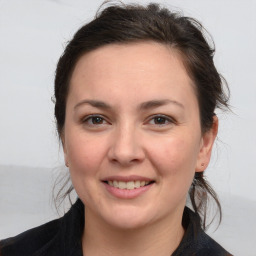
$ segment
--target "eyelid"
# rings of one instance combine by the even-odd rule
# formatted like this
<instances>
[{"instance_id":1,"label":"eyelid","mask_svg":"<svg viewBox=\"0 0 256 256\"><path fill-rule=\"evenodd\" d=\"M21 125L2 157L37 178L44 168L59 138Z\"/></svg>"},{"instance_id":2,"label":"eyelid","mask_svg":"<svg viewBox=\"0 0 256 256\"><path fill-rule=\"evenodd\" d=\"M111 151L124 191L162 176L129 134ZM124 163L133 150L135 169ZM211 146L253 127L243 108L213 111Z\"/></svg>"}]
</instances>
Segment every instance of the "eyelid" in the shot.
<instances>
[{"instance_id":1,"label":"eyelid","mask_svg":"<svg viewBox=\"0 0 256 256\"><path fill-rule=\"evenodd\" d=\"M81 119L81 123L83 124L87 124L89 126L100 126L108 124L112 124L110 122L104 115L100 114L90 114L88 115L87 115ZM163 124L150 124L158 127L165 126L173 124L177 124L177 122L173 117L163 114L155 114L150 116L149 116L145 122L143 123L146 124L147 124L155 118L160 117L166 119L166 121L169 123ZM91 124L87 121L93 118L96 117L102 118L104 123L95 124Z\"/></svg>"},{"instance_id":2,"label":"eyelid","mask_svg":"<svg viewBox=\"0 0 256 256\"><path fill-rule=\"evenodd\" d=\"M94 117L98 117L103 119L103 121L109 124L111 123L106 119L106 117L100 114L91 114L89 115L88 115L84 117L81 119L81 123L84 123L82 124L87 123L89 125L93 126L97 126L97 124L89 124L88 121L89 120ZM103 125L105 124L98 124L98 126Z\"/></svg>"},{"instance_id":3,"label":"eyelid","mask_svg":"<svg viewBox=\"0 0 256 256\"><path fill-rule=\"evenodd\" d=\"M146 123L149 123L149 121L154 120L152 119L159 117L164 118L170 123L166 124L154 124L154 125L162 127L160 126L164 126L172 124L176 124L177 122L174 118L164 114L155 114L151 116L147 119Z\"/></svg>"}]
</instances>

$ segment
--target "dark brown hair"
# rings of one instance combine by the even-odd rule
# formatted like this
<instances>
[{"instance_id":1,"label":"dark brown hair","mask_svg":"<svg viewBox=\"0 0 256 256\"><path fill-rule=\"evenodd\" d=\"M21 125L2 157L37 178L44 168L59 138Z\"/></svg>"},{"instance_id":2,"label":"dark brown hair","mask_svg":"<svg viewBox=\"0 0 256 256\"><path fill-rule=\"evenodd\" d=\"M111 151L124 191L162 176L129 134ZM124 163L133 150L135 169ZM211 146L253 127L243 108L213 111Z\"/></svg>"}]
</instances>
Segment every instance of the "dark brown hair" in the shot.
<instances>
[{"instance_id":1,"label":"dark brown hair","mask_svg":"<svg viewBox=\"0 0 256 256\"><path fill-rule=\"evenodd\" d=\"M194 84L199 106L201 127L202 133L206 132L212 127L215 108L228 108L228 95L224 92L223 85L227 83L216 70L213 60L213 56L215 51L214 46L209 45L205 36L206 32L200 23L193 18L185 17L177 12L173 12L156 4L152 3L146 6L142 6L137 4L114 4L100 9L93 20L79 29L67 46L57 65L55 80L55 114L57 126L57 130L60 137L63 131L65 120L66 101L68 94L70 79L75 66L79 58L83 55L93 50L108 44L126 44L132 42L146 41L146 40L158 42L167 45L171 48L177 50L180 54L185 67ZM221 207L216 194L204 178L204 172L196 173L193 182L189 191L190 200L195 212L199 213L202 219L202 227L206 228L206 209L208 198L212 197L216 203L219 210L221 222ZM63 196L67 196L72 189L71 186ZM59 190L58 197L62 195Z\"/></svg>"}]
</instances>

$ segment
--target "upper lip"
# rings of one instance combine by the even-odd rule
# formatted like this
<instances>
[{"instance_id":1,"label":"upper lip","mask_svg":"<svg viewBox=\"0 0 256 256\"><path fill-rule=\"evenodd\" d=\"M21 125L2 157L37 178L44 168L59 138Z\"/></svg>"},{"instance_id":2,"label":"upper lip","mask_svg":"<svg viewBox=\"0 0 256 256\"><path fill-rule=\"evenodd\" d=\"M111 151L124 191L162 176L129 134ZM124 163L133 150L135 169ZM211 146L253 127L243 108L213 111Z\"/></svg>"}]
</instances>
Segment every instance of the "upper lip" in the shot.
<instances>
[{"instance_id":1,"label":"upper lip","mask_svg":"<svg viewBox=\"0 0 256 256\"><path fill-rule=\"evenodd\" d=\"M115 181L113 180L126 182L131 181L152 181L154 180L146 177L135 175L130 175L128 176L108 176L102 179L102 181Z\"/></svg>"}]
</instances>

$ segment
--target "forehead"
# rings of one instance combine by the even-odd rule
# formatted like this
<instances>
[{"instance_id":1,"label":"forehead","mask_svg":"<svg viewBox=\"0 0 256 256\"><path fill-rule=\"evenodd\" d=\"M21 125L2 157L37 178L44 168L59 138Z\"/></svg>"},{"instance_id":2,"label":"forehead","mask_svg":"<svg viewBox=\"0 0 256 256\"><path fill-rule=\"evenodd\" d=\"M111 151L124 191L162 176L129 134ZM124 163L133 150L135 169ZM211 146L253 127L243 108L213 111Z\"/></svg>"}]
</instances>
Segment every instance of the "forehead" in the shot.
<instances>
[{"instance_id":1,"label":"forehead","mask_svg":"<svg viewBox=\"0 0 256 256\"><path fill-rule=\"evenodd\" d=\"M193 83L187 73L181 58L177 50L171 48L166 45L151 41L149 42L143 42L124 44L113 44L101 47L82 56L78 61L71 77L70 86L70 93L78 97L84 94L88 95L93 98L101 97L103 98L110 94L113 99L117 99L122 96L126 98L130 96L134 98L146 97L151 97L150 94L157 94L156 97L160 97L168 95L173 95L177 97L185 93L189 93L195 96Z\"/></svg>"},{"instance_id":2,"label":"forehead","mask_svg":"<svg viewBox=\"0 0 256 256\"><path fill-rule=\"evenodd\" d=\"M132 74L149 71L153 71L152 75L158 72L177 73L186 73L187 74L183 65L181 56L177 50L166 45L152 41L146 41L142 42L138 42L123 44L112 44L103 46L85 54L81 57L80 57L75 66L71 79L72 82L75 78L80 78L83 73L97 70L98 74L101 74L108 71L119 73L123 71L134 72Z\"/></svg>"}]
</instances>

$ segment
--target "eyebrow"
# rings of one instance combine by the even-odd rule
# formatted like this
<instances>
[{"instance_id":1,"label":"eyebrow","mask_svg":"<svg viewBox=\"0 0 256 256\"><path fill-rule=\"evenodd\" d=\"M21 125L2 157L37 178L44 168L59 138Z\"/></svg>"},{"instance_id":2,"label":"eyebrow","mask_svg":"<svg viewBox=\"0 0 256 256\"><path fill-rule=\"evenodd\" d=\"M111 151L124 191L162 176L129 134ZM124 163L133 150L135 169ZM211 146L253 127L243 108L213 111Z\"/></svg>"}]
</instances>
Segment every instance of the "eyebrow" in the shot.
<instances>
[{"instance_id":1,"label":"eyebrow","mask_svg":"<svg viewBox=\"0 0 256 256\"><path fill-rule=\"evenodd\" d=\"M174 100L166 99L162 99L164 100L152 100L141 103L138 107L138 110L146 110L159 107L165 105L170 104L174 104L179 107L184 108L184 105ZM96 108L107 110L111 109L111 106L108 104L102 101L94 100L82 100L82 101L75 105L74 109L84 104L88 104Z\"/></svg>"},{"instance_id":2,"label":"eyebrow","mask_svg":"<svg viewBox=\"0 0 256 256\"><path fill-rule=\"evenodd\" d=\"M96 108L103 109L111 109L111 106L108 104L102 101L94 100L84 100L75 105L74 109L75 109L80 106L84 104L88 104Z\"/></svg>"},{"instance_id":3,"label":"eyebrow","mask_svg":"<svg viewBox=\"0 0 256 256\"><path fill-rule=\"evenodd\" d=\"M174 104L182 108L184 108L184 105L179 102L178 102L174 100L166 99L162 99L164 100L151 100L140 104L139 109L142 110L146 110L158 107L169 104Z\"/></svg>"}]
</instances>

